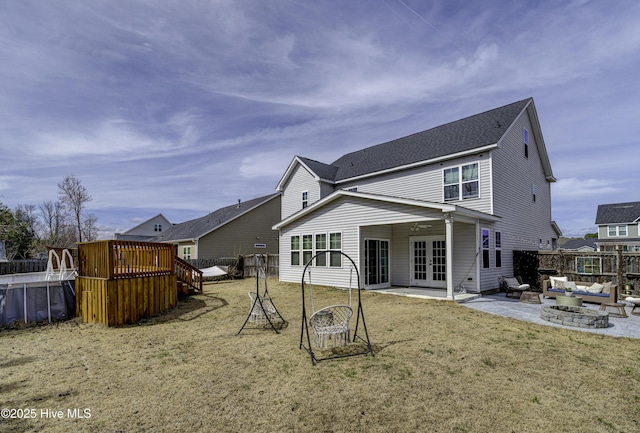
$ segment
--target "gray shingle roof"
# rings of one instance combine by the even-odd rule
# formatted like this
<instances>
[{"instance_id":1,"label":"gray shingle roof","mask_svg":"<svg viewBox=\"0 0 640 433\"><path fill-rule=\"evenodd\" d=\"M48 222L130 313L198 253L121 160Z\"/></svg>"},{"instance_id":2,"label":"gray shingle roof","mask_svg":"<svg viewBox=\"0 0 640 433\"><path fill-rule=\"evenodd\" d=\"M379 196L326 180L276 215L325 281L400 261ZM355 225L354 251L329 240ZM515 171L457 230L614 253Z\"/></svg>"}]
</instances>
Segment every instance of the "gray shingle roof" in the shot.
<instances>
[{"instance_id":1,"label":"gray shingle roof","mask_svg":"<svg viewBox=\"0 0 640 433\"><path fill-rule=\"evenodd\" d=\"M302 157L297 157L306 165L317 175L322 179L334 180L338 169L338 167Z\"/></svg>"},{"instance_id":2,"label":"gray shingle roof","mask_svg":"<svg viewBox=\"0 0 640 433\"><path fill-rule=\"evenodd\" d=\"M640 218L640 202L629 202L627 203L623 203L599 205L597 210L596 221L596 225L605 224L628 223L634 222Z\"/></svg>"},{"instance_id":3,"label":"gray shingle roof","mask_svg":"<svg viewBox=\"0 0 640 433\"><path fill-rule=\"evenodd\" d=\"M513 103L405 137L394 140L344 155L330 165L322 164L321 170L326 174L330 174L335 168L334 181L338 181L407 165L436 158L467 151L497 143L517 117L532 99L527 99Z\"/></svg>"},{"instance_id":4,"label":"gray shingle roof","mask_svg":"<svg viewBox=\"0 0 640 433\"><path fill-rule=\"evenodd\" d=\"M241 203L228 206L221 208L202 217L177 224L156 237L153 241L160 242L165 242L175 240L196 239L210 232L216 228L234 219L245 212L273 198L280 194L276 193L246 201Z\"/></svg>"}]
</instances>

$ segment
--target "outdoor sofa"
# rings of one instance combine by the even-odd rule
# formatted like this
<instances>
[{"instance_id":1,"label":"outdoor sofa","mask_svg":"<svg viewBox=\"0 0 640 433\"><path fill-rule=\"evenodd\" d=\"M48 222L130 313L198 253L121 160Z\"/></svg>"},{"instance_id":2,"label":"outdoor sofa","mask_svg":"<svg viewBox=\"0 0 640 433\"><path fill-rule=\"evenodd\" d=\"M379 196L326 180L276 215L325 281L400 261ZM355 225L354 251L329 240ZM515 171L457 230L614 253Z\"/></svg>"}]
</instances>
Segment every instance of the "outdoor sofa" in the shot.
<instances>
[{"instance_id":1,"label":"outdoor sofa","mask_svg":"<svg viewBox=\"0 0 640 433\"><path fill-rule=\"evenodd\" d=\"M617 302L616 293L616 285L609 282L603 284L595 283L591 284L583 282L576 283L568 282L566 277L550 277L550 280L543 280L543 296L555 298L558 294L565 295L564 285L569 283L572 288L573 295L582 297L584 302L588 302L601 304L606 303L613 303Z\"/></svg>"}]
</instances>

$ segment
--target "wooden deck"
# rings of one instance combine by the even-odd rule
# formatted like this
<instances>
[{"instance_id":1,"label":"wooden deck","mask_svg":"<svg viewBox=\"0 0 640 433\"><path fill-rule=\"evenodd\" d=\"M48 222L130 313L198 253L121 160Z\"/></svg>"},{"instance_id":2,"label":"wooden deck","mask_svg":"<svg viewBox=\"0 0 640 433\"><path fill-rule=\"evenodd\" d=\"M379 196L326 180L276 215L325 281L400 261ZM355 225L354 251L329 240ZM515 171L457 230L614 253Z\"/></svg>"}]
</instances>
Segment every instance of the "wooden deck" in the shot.
<instances>
[{"instance_id":1,"label":"wooden deck","mask_svg":"<svg viewBox=\"0 0 640 433\"><path fill-rule=\"evenodd\" d=\"M111 240L95 242L83 243L78 244L78 276L76 280L76 315L82 317L82 322L96 322L111 326L118 326L135 323L144 318L155 315L174 308L178 303L176 264L173 245L168 244Z\"/></svg>"}]
</instances>

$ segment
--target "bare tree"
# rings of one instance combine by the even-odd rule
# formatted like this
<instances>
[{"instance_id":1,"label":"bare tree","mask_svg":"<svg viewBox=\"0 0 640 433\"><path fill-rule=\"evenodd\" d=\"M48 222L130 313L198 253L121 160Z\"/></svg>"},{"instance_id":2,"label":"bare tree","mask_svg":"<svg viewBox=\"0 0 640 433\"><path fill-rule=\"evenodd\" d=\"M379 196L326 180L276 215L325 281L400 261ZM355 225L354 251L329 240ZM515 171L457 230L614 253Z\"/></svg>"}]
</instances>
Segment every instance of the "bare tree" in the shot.
<instances>
[{"instance_id":1,"label":"bare tree","mask_svg":"<svg viewBox=\"0 0 640 433\"><path fill-rule=\"evenodd\" d=\"M93 214L88 214L83 221L83 229L84 237L86 241L94 241L98 239L97 217Z\"/></svg>"},{"instance_id":2,"label":"bare tree","mask_svg":"<svg viewBox=\"0 0 640 433\"><path fill-rule=\"evenodd\" d=\"M92 200L92 198L84 186L82 185L80 180L73 175L66 176L62 182L58 184L58 192L60 200L73 215L75 224L77 229L77 238L79 242L83 242L83 220L82 215L86 203Z\"/></svg>"},{"instance_id":3,"label":"bare tree","mask_svg":"<svg viewBox=\"0 0 640 433\"><path fill-rule=\"evenodd\" d=\"M50 201L42 203L39 207L40 211L40 235L43 246L70 247L75 243L76 239L73 228L69 223L69 216L65 211L64 204L60 201Z\"/></svg>"}]
</instances>

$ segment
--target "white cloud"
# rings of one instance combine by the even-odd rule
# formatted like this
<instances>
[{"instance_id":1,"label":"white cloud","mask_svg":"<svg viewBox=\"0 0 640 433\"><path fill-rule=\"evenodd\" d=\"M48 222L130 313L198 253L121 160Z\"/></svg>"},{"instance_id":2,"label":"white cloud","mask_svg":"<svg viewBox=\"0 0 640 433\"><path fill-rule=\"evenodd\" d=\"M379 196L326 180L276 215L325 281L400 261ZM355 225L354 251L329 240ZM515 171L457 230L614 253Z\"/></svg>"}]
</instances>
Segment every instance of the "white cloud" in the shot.
<instances>
[{"instance_id":1,"label":"white cloud","mask_svg":"<svg viewBox=\"0 0 640 433\"><path fill-rule=\"evenodd\" d=\"M560 179L552 185L552 196L554 200L573 201L578 201L582 200L586 197L593 199L604 198L621 192L617 182L612 180L591 178L583 179L572 177Z\"/></svg>"}]
</instances>

